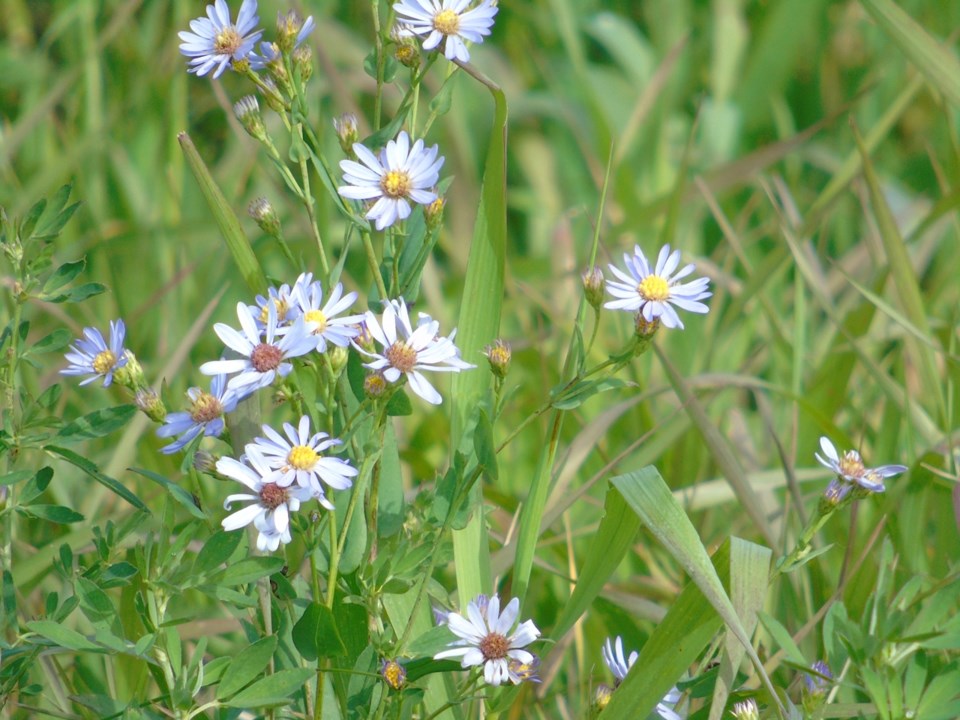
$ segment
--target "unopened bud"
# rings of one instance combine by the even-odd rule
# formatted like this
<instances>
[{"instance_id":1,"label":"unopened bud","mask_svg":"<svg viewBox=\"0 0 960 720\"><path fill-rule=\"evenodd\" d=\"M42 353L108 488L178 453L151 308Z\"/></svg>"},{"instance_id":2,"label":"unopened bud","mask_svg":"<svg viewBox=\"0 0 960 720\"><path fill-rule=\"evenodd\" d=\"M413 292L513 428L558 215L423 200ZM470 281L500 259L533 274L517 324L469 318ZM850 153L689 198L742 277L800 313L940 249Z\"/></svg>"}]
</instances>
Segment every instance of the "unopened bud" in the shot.
<instances>
[{"instance_id":1,"label":"unopened bud","mask_svg":"<svg viewBox=\"0 0 960 720\"><path fill-rule=\"evenodd\" d=\"M501 339L497 339L493 344L487 346L484 350L484 355L487 357L491 371L495 376L501 379L505 378L508 372L512 356L510 345Z\"/></svg>"},{"instance_id":2,"label":"unopened bud","mask_svg":"<svg viewBox=\"0 0 960 720\"><path fill-rule=\"evenodd\" d=\"M598 710L602 710L609 704L613 691L610 687L604 684L600 684L596 689L594 697L594 703Z\"/></svg>"},{"instance_id":3,"label":"unopened bud","mask_svg":"<svg viewBox=\"0 0 960 720\"><path fill-rule=\"evenodd\" d=\"M364 392L367 397L374 398L381 397L387 388L387 382L383 374L379 372L368 374L364 381Z\"/></svg>"},{"instance_id":4,"label":"unopened bud","mask_svg":"<svg viewBox=\"0 0 960 720\"><path fill-rule=\"evenodd\" d=\"M197 450L193 458L193 465L196 470L203 473L213 475L217 474L216 464L220 457L206 450Z\"/></svg>"},{"instance_id":5,"label":"unopened bud","mask_svg":"<svg viewBox=\"0 0 960 720\"><path fill-rule=\"evenodd\" d=\"M125 350L126 364L113 372L113 378L116 383L135 394L140 390L148 388L142 368L133 352L129 350Z\"/></svg>"},{"instance_id":6,"label":"unopened bud","mask_svg":"<svg viewBox=\"0 0 960 720\"><path fill-rule=\"evenodd\" d=\"M277 37L276 44L281 51L287 53L291 52L297 45L299 41L298 36L305 24L298 12L294 10L291 10L286 13L278 13L277 24ZM312 16L310 19L310 29L312 29Z\"/></svg>"},{"instance_id":7,"label":"unopened bud","mask_svg":"<svg viewBox=\"0 0 960 720\"><path fill-rule=\"evenodd\" d=\"M642 312L638 312L635 317L635 333L638 337L645 338L651 338L656 333L660 326L660 321L658 317L648 321L643 317Z\"/></svg>"},{"instance_id":8,"label":"unopened bud","mask_svg":"<svg viewBox=\"0 0 960 720\"><path fill-rule=\"evenodd\" d=\"M277 238L281 238L281 225L279 217L276 211L270 202L264 197L260 197L253 200L248 206L248 213L252 219L256 222L263 232L272 237Z\"/></svg>"},{"instance_id":9,"label":"unopened bud","mask_svg":"<svg viewBox=\"0 0 960 720\"><path fill-rule=\"evenodd\" d=\"M307 46L303 46L295 49L292 55L293 64L300 76L301 82L306 83L312 75L313 69L312 50Z\"/></svg>"},{"instance_id":10,"label":"unopened bud","mask_svg":"<svg viewBox=\"0 0 960 720\"><path fill-rule=\"evenodd\" d=\"M394 58L403 65L409 68L416 68L420 66L421 56L419 46L413 38L411 32L403 26L395 24L390 33L391 40L397 45L394 51Z\"/></svg>"},{"instance_id":11,"label":"unopened bud","mask_svg":"<svg viewBox=\"0 0 960 720\"><path fill-rule=\"evenodd\" d=\"M406 682L406 669L395 660L391 659L383 659L380 668L380 675L384 680L393 690L398 691L402 689Z\"/></svg>"},{"instance_id":12,"label":"unopened bud","mask_svg":"<svg viewBox=\"0 0 960 720\"><path fill-rule=\"evenodd\" d=\"M166 417L167 411L163 402L157 392L148 388L146 389L141 389L136 392L135 401L137 407L155 422L162 423Z\"/></svg>"},{"instance_id":13,"label":"unopened bud","mask_svg":"<svg viewBox=\"0 0 960 720\"><path fill-rule=\"evenodd\" d=\"M341 148L345 154L353 156L353 145L359 141L359 134L357 124L357 117L352 113L346 113L333 120L333 124L338 137Z\"/></svg>"},{"instance_id":14,"label":"unopened bud","mask_svg":"<svg viewBox=\"0 0 960 720\"><path fill-rule=\"evenodd\" d=\"M285 110L285 103L275 82L270 77L262 77L263 87L258 87L268 107L275 112L280 113Z\"/></svg>"},{"instance_id":15,"label":"unopened bud","mask_svg":"<svg viewBox=\"0 0 960 720\"><path fill-rule=\"evenodd\" d=\"M372 354L376 347L376 342L372 335L363 322L358 325L359 334L354 339L354 343L362 349Z\"/></svg>"},{"instance_id":16,"label":"unopened bud","mask_svg":"<svg viewBox=\"0 0 960 720\"><path fill-rule=\"evenodd\" d=\"M349 353L347 348L334 345L328 352L328 358L332 374L335 378L339 376L346 366L349 358Z\"/></svg>"},{"instance_id":17,"label":"unopened bud","mask_svg":"<svg viewBox=\"0 0 960 720\"><path fill-rule=\"evenodd\" d=\"M257 100L254 96L249 95L240 99L234 106L234 111L237 118L248 134L259 141L263 141L266 137L266 130Z\"/></svg>"},{"instance_id":18,"label":"unopened bud","mask_svg":"<svg viewBox=\"0 0 960 720\"><path fill-rule=\"evenodd\" d=\"M602 272L595 266L582 274L582 283L586 300L595 310L599 311L604 299L605 285L605 279Z\"/></svg>"},{"instance_id":19,"label":"unopened bud","mask_svg":"<svg viewBox=\"0 0 960 720\"><path fill-rule=\"evenodd\" d=\"M434 201L424 207L424 210L427 226L430 230L434 230L439 227L442 223L446 203L445 198L438 196Z\"/></svg>"}]
</instances>

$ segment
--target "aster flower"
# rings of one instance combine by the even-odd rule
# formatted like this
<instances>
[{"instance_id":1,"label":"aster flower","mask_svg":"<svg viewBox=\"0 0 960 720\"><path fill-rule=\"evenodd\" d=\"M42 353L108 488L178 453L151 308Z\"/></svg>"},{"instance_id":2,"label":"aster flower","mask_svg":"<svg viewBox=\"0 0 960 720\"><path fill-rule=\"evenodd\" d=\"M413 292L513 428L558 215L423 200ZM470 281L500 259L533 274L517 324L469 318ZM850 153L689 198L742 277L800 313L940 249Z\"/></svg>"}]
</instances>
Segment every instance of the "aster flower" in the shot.
<instances>
[{"instance_id":1,"label":"aster flower","mask_svg":"<svg viewBox=\"0 0 960 720\"><path fill-rule=\"evenodd\" d=\"M292 371L292 364L286 360L306 354L315 348L315 341L299 318L282 338L278 338L276 307L268 303L268 318L263 339L249 308L241 302L237 304L237 313L242 329L238 331L223 323L215 323L214 330L227 346L243 357L239 358L207 362L200 367L201 372L208 375L240 373L229 379L228 387L243 397L271 384L277 376L284 377Z\"/></svg>"},{"instance_id":2,"label":"aster flower","mask_svg":"<svg viewBox=\"0 0 960 720\"><path fill-rule=\"evenodd\" d=\"M231 22L229 8L225 0L215 0L214 4L208 5L206 9L207 17L194 19L190 23L191 32L181 31L178 36L184 41L180 45L180 52L188 58L189 72L202 76L213 70L212 79L218 78L230 64L247 57L262 34L262 30L253 31L259 21L256 0L243 0L235 25Z\"/></svg>"},{"instance_id":3,"label":"aster flower","mask_svg":"<svg viewBox=\"0 0 960 720\"><path fill-rule=\"evenodd\" d=\"M380 322L370 310L365 314L364 323L367 330L383 348L382 354L367 351L358 345L353 345L359 352L375 359L364 366L377 371L382 371L386 381L394 383L404 374L413 391L429 403L440 404L443 398L420 371L458 372L475 366L461 360L459 351L453 343L456 331L449 337L439 337L439 323L426 314L420 314L416 330L412 327L405 301L401 298L387 302Z\"/></svg>"},{"instance_id":4,"label":"aster flower","mask_svg":"<svg viewBox=\"0 0 960 720\"><path fill-rule=\"evenodd\" d=\"M830 686L833 676L829 666L823 661L817 661L811 667L811 673L804 673L802 678L807 692L817 694L824 694Z\"/></svg>"},{"instance_id":5,"label":"aster flower","mask_svg":"<svg viewBox=\"0 0 960 720\"><path fill-rule=\"evenodd\" d=\"M638 651L632 651L628 657L624 655L622 640L621 636L617 636L612 644L611 639L607 638L602 649L603 659L614 676L616 685L619 685L625 678L629 670L637 660L638 656Z\"/></svg>"},{"instance_id":6,"label":"aster flower","mask_svg":"<svg viewBox=\"0 0 960 720\"><path fill-rule=\"evenodd\" d=\"M363 319L363 315L336 316L352 306L358 297L356 292L343 293L343 286L339 283L335 286L325 304L323 302L323 292L321 282L312 280L312 273L305 273L298 278L291 294L292 312L303 317L304 323L316 342L316 349L320 352L326 352L328 342L340 347L347 347L359 333L358 323Z\"/></svg>"},{"instance_id":7,"label":"aster flower","mask_svg":"<svg viewBox=\"0 0 960 720\"><path fill-rule=\"evenodd\" d=\"M110 344L106 343L100 331L96 328L88 327L83 330L84 339L77 340L71 347L71 351L64 356L70 365L59 372L63 375L93 375L80 383L81 387L103 377L103 387L111 386L114 372L127 364L128 358L123 345L125 333L125 326L122 319L110 322Z\"/></svg>"},{"instance_id":8,"label":"aster flower","mask_svg":"<svg viewBox=\"0 0 960 720\"><path fill-rule=\"evenodd\" d=\"M489 685L498 686L505 682L515 682L510 673L510 661L514 660L524 665L533 665L535 656L522 648L537 640L541 633L532 620L526 620L514 629L519 611L519 598L512 599L501 613L499 595L494 595L489 598L485 613L475 599L468 604L466 618L454 612L449 613L447 623L452 632L461 639L450 644L452 648L436 654L433 659L460 658L462 668L483 666L484 681Z\"/></svg>"},{"instance_id":9,"label":"aster flower","mask_svg":"<svg viewBox=\"0 0 960 720\"><path fill-rule=\"evenodd\" d=\"M293 290L289 284L284 283L280 288L270 287L267 296L257 295L255 299L255 304L247 306L254 318L258 328L262 330L266 327L269 315L269 306L273 305L276 310L278 334L283 334L298 315L292 298Z\"/></svg>"},{"instance_id":10,"label":"aster flower","mask_svg":"<svg viewBox=\"0 0 960 720\"><path fill-rule=\"evenodd\" d=\"M736 703L732 710L732 714L736 720L759 720L759 709L756 702L753 698L749 698L748 700Z\"/></svg>"},{"instance_id":11,"label":"aster flower","mask_svg":"<svg viewBox=\"0 0 960 720\"><path fill-rule=\"evenodd\" d=\"M286 438L265 424L262 429L266 437L256 438L252 444L245 446L248 453L252 447L264 457L270 468L279 471L280 475L276 481L282 488L293 484L309 489L324 507L333 510L334 506L326 498L322 483L334 489L341 490L351 487L351 478L358 474L358 470L342 459L321 454L329 448L342 444L341 440L331 438L324 432L310 433L310 417L302 416L296 428L288 422L283 424Z\"/></svg>"},{"instance_id":12,"label":"aster flower","mask_svg":"<svg viewBox=\"0 0 960 720\"><path fill-rule=\"evenodd\" d=\"M406 683L406 670L397 660L382 658L379 673L384 680L393 690L398 691L402 689Z\"/></svg>"},{"instance_id":13,"label":"aster flower","mask_svg":"<svg viewBox=\"0 0 960 720\"><path fill-rule=\"evenodd\" d=\"M237 393L227 387L227 375L219 374L212 377L210 393L204 392L198 387L192 387L186 392L191 404L189 411L168 414L164 421L164 425L156 430L158 437L180 436L177 440L161 449L164 454L172 454L184 448L196 437L201 434L215 437L220 435L224 428L224 415L235 410L238 400Z\"/></svg>"},{"instance_id":14,"label":"aster flower","mask_svg":"<svg viewBox=\"0 0 960 720\"><path fill-rule=\"evenodd\" d=\"M229 495L223 504L228 511L233 502L250 502L250 504L224 518L222 525L225 530L232 531L253 523L258 532L257 547L260 551L276 551L281 543L286 544L291 541L289 514L299 509L301 503L310 499L313 495L309 489L296 486L282 487L279 483L282 473L271 469L263 456L254 448L248 446L245 455L246 464L232 458L222 458L215 464L218 472L245 485L252 492Z\"/></svg>"},{"instance_id":15,"label":"aster flower","mask_svg":"<svg viewBox=\"0 0 960 720\"><path fill-rule=\"evenodd\" d=\"M470 57L464 41L482 43L484 37L490 34L498 8L494 0L481 0L475 7L467 9L472 0L403 0L394 4L393 8L398 16L401 36L417 35L425 38L423 45L424 50L433 50L443 43L444 54L447 59L468 62Z\"/></svg>"},{"instance_id":16,"label":"aster flower","mask_svg":"<svg viewBox=\"0 0 960 720\"><path fill-rule=\"evenodd\" d=\"M249 58L251 68L256 71L261 71L281 55L281 48L277 43L269 42L260 42L260 54L251 51ZM296 33L296 38L292 46L291 51L301 46L316 26L313 16L308 16ZM298 24L299 17L292 11L286 14L278 13L278 27L289 27L291 22Z\"/></svg>"},{"instance_id":17,"label":"aster flower","mask_svg":"<svg viewBox=\"0 0 960 720\"><path fill-rule=\"evenodd\" d=\"M340 167L344 172L343 181L347 184L338 188L339 195L352 200L376 201L366 215L367 220L375 221L377 230L381 230L409 217L411 210L410 201L425 205L437 200L437 194L429 189L436 185L444 159L441 155L438 160L438 145L425 149L423 140L417 140L411 147L410 138L406 131L401 131L395 140L388 141L378 157L361 143L354 144L353 149L360 162L347 159L340 161Z\"/></svg>"},{"instance_id":18,"label":"aster flower","mask_svg":"<svg viewBox=\"0 0 960 720\"><path fill-rule=\"evenodd\" d=\"M658 319L668 328L684 328L683 324L674 307L700 314L708 313L708 307L699 301L709 297L713 294L707 291L708 279L702 278L686 283L678 282L695 271L695 265L689 264L678 270L680 259L680 250L671 251L669 244L660 250L656 265L652 270L642 250L637 244L633 255L624 254L626 273L613 265L609 265L610 270L620 280L612 280L607 283L607 289L616 299L603 304L605 308L638 312L639 316L648 323Z\"/></svg>"},{"instance_id":19,"label":"aster flower","mask_svg":"<svg viewBox=\"0 0 960 720\"><path fill-rule=\"evenodd\" d=\"M836 473L840 479L857 485L871 492L885 492L884 479L905 472L908 468L902 465L885 465L874 468L865 468L860 455L856 450L848 450L841 458L832 442L825 436L820 438L820 445L823 455L815 453L816 459L824 466Z\"/></svg>"}]
</instances>

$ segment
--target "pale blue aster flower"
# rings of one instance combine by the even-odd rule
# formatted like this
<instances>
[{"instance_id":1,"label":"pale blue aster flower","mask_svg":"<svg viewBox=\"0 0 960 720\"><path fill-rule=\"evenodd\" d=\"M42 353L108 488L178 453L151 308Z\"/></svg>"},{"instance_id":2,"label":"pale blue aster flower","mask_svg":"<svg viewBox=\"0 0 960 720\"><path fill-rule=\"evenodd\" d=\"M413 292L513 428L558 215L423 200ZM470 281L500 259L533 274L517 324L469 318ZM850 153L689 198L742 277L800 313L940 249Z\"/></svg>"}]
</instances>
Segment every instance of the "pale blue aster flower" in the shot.
<instances>
[{"instance_id":1,"label":"pale blue aster flower","mask_svg":"<svg viewBox=\"0 0 960 720\"><path fill-rule=\"evenodd\" d=\"M353 149L360 162L349 160L340 160L340 166L344 173L343 180L346 185L339 187L338 192L342 197L354 200L376 201L366 215L366 219L376 222L376 230L381 230L409 217L411 213L410 201L424 205L428 205L438 198L433 189L439 178L439 171L444 162L444 157L438 157L438 145L425 149L422 138L412 144L407 131L401 131L395 140L389 140L378 156L360 143L353 144Z\"/></svg>"},{"instance_id":2,"label":"pale blue aster flower","mask_svg":"<svg viewBox=\"0 0 960 720\"><path fill-rule=\"evenodd\" d=\"M607 638L602 649L602 656L615 679L615 688L626 678L629 671L636 662L639 656L638 651L633 651L627 656L624 652L622 638L617 636L611 644L611 638ZM680 699L681 694L677 687L672 687L656 706L649 718L660 718L664 720L682 720L682 716L676 712L676 706Z\"/></svg>"},{"instance_id":3,"label":"pale blue aster flower","mask_svg":"<svg viewBox=\"0 0 960 720\"><path fill-rule=\"evenodd\" d=\"M208 5L206 9L207 17L194 19L190 23L191 32L181 31L178 36L184 41L180 45L180 52L188 58L189 72L202 76L213 70L212 78L217 79L229 65L247 57L262 34L262 30L253 31L259 20L257 13L257 0L243 0L235 23L231 22L230 12L226 0L215 0L214 4Z\"/></svg>"},{"instance_id":4,"label":"pale blue aster flower","mask_svg":"<svg viewBox=\"0 0 960 720\"><path fill-rule=\"evenodd\" d=\"M816 458L820 464L832 470L844 481L855 484L871 492L885 492L884 479L905 472L908 468L902 465L892 464L880 466L876 468L866 468L859 453L855 450L850 450L840 456L832 442L825 436L820 438L820 445L823 455L815 453Z\"/></svg>"},{"instance_id":5,"label":"pale blue aster flower","mask_svg":"<svg viewBox=\"0 0 960 720\"><path fill-rule=\"evenodd\" d=\"M227 346L243 357L207 362L200 367L201 373L210 375L239 373L229 380L228 387L242 397L271 384L277 376L284 377L294 369L288 360L305 354L315 349L315 341L300 317L282 338L277 331L277 313L274 304L268 304L268 320L261 339L261 333L249 308L241 302L236 306L241 328L240 332L223 323L217 323L214 327L215 332Z\"/></svg>"},{"instance_id":6,"label":"pale blue aster flower","mask_svg":"<svg viewBox=\"0 0 960 720\"><path fill-rule=\"evenodd\" d=\"M80 383L81 387L102 377L104 388L112 384L114 372L127 364L126 352L123 346L125 334L125 326L122 319L110 322L110 344L106 343L102 334L98 329L91 327L84 328L83 333L85 339L79 339L71 347L71 352L66 353L65 358L71 364L59 373L63 375L93 375Z\"/></svg>"},{"instance_id":7,"label":"pale blue aster flower","mask_svg":"<svg viewBox=\"0 0 960 720\"><path fill-rule=\"evenodd\" d=\"M347 347L352 339L356 338L360 331L358 325L363 319L363 315L352 315L338 316L354 304L358 296L356 292L343 293L343 286L339 282L333 289L328 299L324 304L322 284L318 281L314 281L311 273L304 273L297 280L291 293L291 311L297 316L301 316L308 329L316 340L316 349L320 352L326 352L328 342L340 347Z\"/></svg>"},{"instance_id":8,"label":"pale blue aster flower","mask_svg":"<svg viewBox=\"0 0 960 720\"><path fill-rule=\"evenodd\" d=\"M224 415L235 410L238 400L237 392L227 387L227 375L219 374L212 378L209 394L196 387L192 387L186 393L192 404L188 411L167 414L163 426L156 430L158 437L169 437L180 435L177 440L161 449L164 454L172 454L184 448L201 433L208 437L217 437L224 431Z\"/></svg>"},{"instance_id":9,"label":"pale blue aster flower","mask_svg":"<svg viewBox=\"0 0 960 720\"><path fill-rule=\"evenodd\" d=\"M260 53L252 52L249 57L250 65L253 70L260 71L266 68L268 64L276 60L281 54L280 48L275 42L260 42ZM292 49L299 48L315 28L316 24L312 16L308 16L301 26ZM285 22L286 18L283 13L278 13L278 26Z\"/></svg>"},{"instance_id":10,"label":"pale blue aster flower","mask_svg":"<svg viewBox=\"0 0 960 720\"><path fill-rule=\"evenodd\" d=\"M416 35L424 38L423 50L433 50L443 43L444 54L447 59L468 62L470 57L465 42L482 43L485 36L490 34L498 8L494 0L482 0L476 6L468 9L473 0L403 0L392 6L398 17L398 34L402 37Z\"/></svg>"},{"instance_id":11,"label":"pale blue aster flower","mask_svg":"<svg viewBox=\"0 0 960 720\"><path fill-rule=\"evenodd\" d=\"M289 325L300 315L293 303L292 294L293 290L289 284L285 283L278 288L270 287L266 297L258 294L255 298L255 305L247 305L258 327L261 331L266 327L268 319L268 305L274 305L277 316L277 328L278 334L284 334Z\"/></svg>"},{"instance_id":12,"label":"pale blue aster flower","mask_svg":"<svg viewBox=\"0 0 960 720\"><path fill-rule=\"evenodd\" d=\"M359 471L343 459L323 454L330 448L342 444L341 440L330 437L325 431L311 434L310 419L307 415L301 417L297 428L288 422L282 425L286 438L267 425L261 426L265 437L258 437L245 448L248 452L252 447L265 459L270 468L280 471L281 475L276 481L282 488L294 484L310 489L314 496L324 507L333 510L334 506L326 497L324 485L337 490L349 489L352 485L352 479Z\"/></svg>"}]
</instances>

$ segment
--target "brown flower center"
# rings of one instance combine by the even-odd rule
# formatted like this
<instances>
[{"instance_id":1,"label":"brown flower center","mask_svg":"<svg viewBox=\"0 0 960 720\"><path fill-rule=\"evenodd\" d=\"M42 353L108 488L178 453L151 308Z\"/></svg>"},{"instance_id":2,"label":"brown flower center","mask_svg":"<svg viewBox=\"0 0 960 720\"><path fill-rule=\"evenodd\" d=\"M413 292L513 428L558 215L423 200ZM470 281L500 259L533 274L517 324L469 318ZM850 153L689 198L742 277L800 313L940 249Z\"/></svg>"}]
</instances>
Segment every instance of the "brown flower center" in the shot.
<instances>
[{"instance_id":1,"label":"brown flower center","mask_svg":"<svg viewBox=\"0 0 960 720\"><path fill-rule=\"evenodd\" d=\"M237 30L234 26L230 26L220 31L216 36L214 40L214 49L216 54L225 55L232 55L240 49L242 42L242 38Z\"/></svg>"},{"instance_id":2,"label":"brown flower center","mask_svg":"<svg viewBox=\"0 0 960 720\"><path fill-rule=\"evenodd\" d=\"M410 177L405 171L391 170L382 178L380 185L384 194L392 198L402 198L408 195L412 187L412 182Z\"/></svg>"},{"instance_id":3,"label":"brown flower center","mask_svg":"<svg viewBox=\"0 0 960 720\"><path fill-rule=\"evenodd\" d=\"M221 416L223 412L223 407L220 401L216 397L208 393L202 392L194 402L190 412L191 419L196 423L200 424L209 422Z\"/></svg>"},{"instance_id":4,"label":"brown flower center","mask_svg":"<svg viewBox=\"0 0 960 720\"><path fill-rule=\"evenodd\" d=\"M483 654L486 660L494 660L506 658L510 647L510 643L506 637L496 632L492 632L480 641L479 648Z\"/></svg>"},{"instance_id":5,"label":"brown flower center","mask_svg":"<svg viewBox=\"0 0 960 720\"><path fill-rule=\"evenodd\" d=\"M385 356L392 366L405 373L413 369L417 360L417 354L415 350L406 343L402 341L397 341L390 346L385 352Z\"/></svg>"},{"instance_id":6,"label":"brown flower center","mask_svg":"<svg viewBox=\"0 0 960 720\"><path fill-rule=\"evenodd\" d=\"M663 278L656 275L648 275L638 286L638 291L646 300L663 302L667 300L670 295L668 282Z\"/></svg>"},{"instance_id":7,"label":"brown flower center","mask_svg":"<svg viewBox=\"0 0 960 720\"><path fill-rule=\"evenodd\" d=\"M326 317L321 310L310 310L304 314L304 321L314 323L318 326L313 331L313 335L321 334L328 328L328 322Z\"/></svg>"},{"instance_id":8,"label":"brown flower center","mask_svg":"<svg viewBox=\"0 0 960 720\"><path fill-rule=\"evenodd\" d=\"M273 510L286 502L288 498L288 492L286 488L282 488L275 483L267 483L261 488L260 493L261 504L268 509Z\"/></svg>"},{"instance_id":9,"label":"brown flower center","mask_svg":"<svg viewBox=\"0 0 960 720\"><path fill-rule=\"evenodd\" d=\"M458 32L460 24L460 17L456 12L450 9L445 9L435 15L433 19L433 28L444 35L452 35Z\"/></svg>"},{"instance_id":10,"label":"brown flower center","mask_svg":"<svg viewBox=\"0 0 960 720\"><path fill-rule=\"evenodd\" d=\"M113 352L109 350L104 350L96 355L92 362L92 366L95 372L102 375L107 373L115 366L117 359Z\"/></svg>"},{"instance_id":11,"label":"brown flower center","mask_svg":"<svg viewBox=\"0 0 960 720\"><path fill-rule=\"evenodd\" d=\"M277 347L263 343L259 343L253 350L250 357L254 369L262 373L274 370L279 366L283 356L282 351Z\"/></svg>"}]
</instances>

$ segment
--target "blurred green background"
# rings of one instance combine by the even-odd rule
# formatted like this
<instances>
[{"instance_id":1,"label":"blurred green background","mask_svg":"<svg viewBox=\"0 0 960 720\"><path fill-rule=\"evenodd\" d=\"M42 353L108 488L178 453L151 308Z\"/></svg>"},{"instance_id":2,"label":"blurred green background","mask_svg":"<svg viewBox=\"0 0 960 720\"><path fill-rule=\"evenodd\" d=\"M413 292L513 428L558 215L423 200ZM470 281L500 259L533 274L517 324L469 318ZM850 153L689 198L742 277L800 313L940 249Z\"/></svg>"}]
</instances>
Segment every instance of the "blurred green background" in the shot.
<instances>
[{"instance_id":1,"label":"blurred green background","mask_svg":"<svg viewBox=\"0 0 960 720\"><path fill-rule=\"evenodd\" d=\"M514 346L513 395L498 432L501 437L542 402L546 389L558 382L595 223L600 222L603 267L639 243L649 255L669 238L712 280L711 314L688 319L686 331L661 331L656 343L687 380L755 489L769 526L761 529L743 511L717 466L717 449L706 443L651 352L626 373L636 391L599 396L577 409L565 427L561 461L547 511L531 612L547 628L567 593L580 549L597 524L605 477L653 462L684 498L708 547L732 533L760 541L769 532L784 552L788 528L797 530L796 500L810 510L828 475L812 459L818 435L829 434L841 448L860 448L868 465L903 461L910 475L889 482L886 496L861 506L852 527L835 520L825 535L839 546L774 603L771 614L806 620L844 580L848 605L864 607L878 564L863 562L855 582L843 574L884 516L904 576L944 577L955 566L958 537L951 493L957 482L952 462L959 283L957 111L929 86L857 1L748 0L530 0L503 3L491 39L471 52L476 65L505 88L509 103L507 296L501 334ZM203 11L203 1L1 0L0 13L0 204L14 216L67 182L83 205L58 242L57 259L88 258L87 280L104 281L112 291L76 307L33 304L31 337L126 318L128 341L153 381L166 380L175 396L201 379L195 367L220 351L213 320L233 322L235 302L247 295L177 146L177 132L188 131L239 215L252 198L265 194L278 208L295 251L308 259L312 247L302 215L234 118L230 105L250 90L229 72L216 82L188 75L175 33ZM450 328L456 320L492 112L488 94L467 77L459 77L452 105L427 136L448 157L443 174L455 176L448 199L446 228L424 278L421 305ZM568 682L546 689L548 706L585 693L605 630L624 634L636 648L684 578L656 546L644 541L608 589L561 669ZM372 44L369 3L317 1L293 4L319 21L314 36L313 118L334 159L340 159L331 119L348 110L369 119L375 85L361 65ZM893 264L860 170L852 123L866 137L883 192L903 236L929 329L906 322ZM502 453L501 485L485 488L495 540L502 544L530 482L543 441L543 427L535 423ZM410 488L433 479L448 455L445 411L419 407L400 429ZM121 436L89 449L107 471L136 485L124 468L135 464L175 476L177 462L154 452L161 445L140 418ZM943 43L960 23L960 3L907 0L898 4ZM51 488L58 501L87 512L127 510L80 479ZM119 399L93 386L66 391L61 414L70 418ZM618 348L633 330L628 316L606 312L593 360ZM296 278L250 219L243 219L261 259L279 283ZM360 255L348 261L346 284L365 293L370 280ZM327 196L317 195L335 249L342 224ZM56 363L25 379L35 389L57 381ZM603 218L597 219L599 191L609 162L612 186ZM259 5L264 27L290 4L270 1ZM46 525L21 540L40 548L53 542ZM506 576L513 554L494 546L495 569ZM670 197L682 179L680 210L670 215ZM932 357L936 375L924 374L922 357ZM803 649L816 657L816 637L810 636ZM387 112L402 94L388 92ZM427 83L439 88L441 69Z\"/></svg>"}]
</instances>

